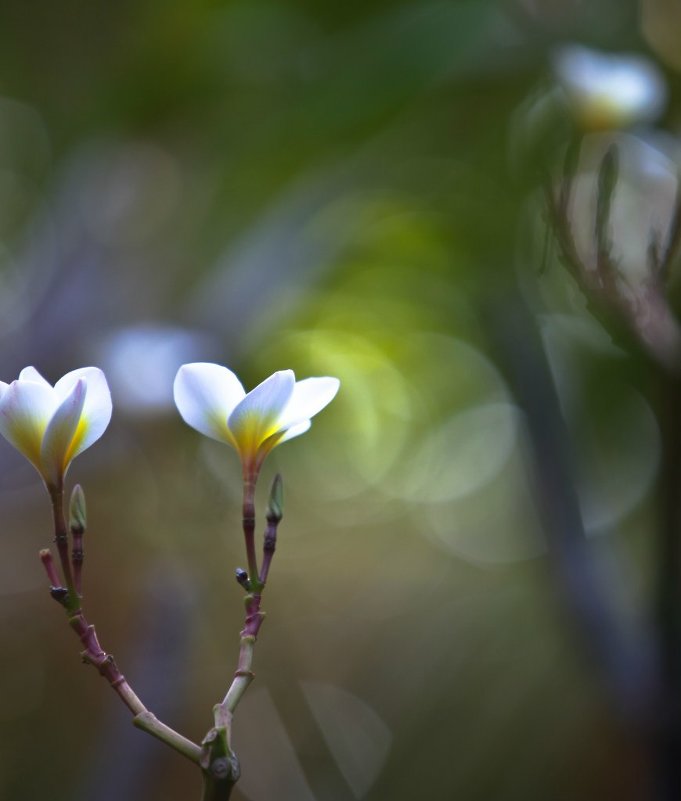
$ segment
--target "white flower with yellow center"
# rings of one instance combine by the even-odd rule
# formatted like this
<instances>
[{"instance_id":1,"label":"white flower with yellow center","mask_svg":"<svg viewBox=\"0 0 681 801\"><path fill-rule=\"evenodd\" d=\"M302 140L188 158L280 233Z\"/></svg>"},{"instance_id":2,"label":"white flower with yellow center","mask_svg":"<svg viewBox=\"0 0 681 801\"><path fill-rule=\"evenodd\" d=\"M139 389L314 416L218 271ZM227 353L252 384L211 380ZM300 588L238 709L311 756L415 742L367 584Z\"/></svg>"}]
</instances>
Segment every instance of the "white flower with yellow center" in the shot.
<instances>
[{"instance_id":1,"label":"white flower with yellow center","mask_svg":"<svg viewBox=\"0 0 681 801\"><path fill-rule=\"evenodd\" d=\"M208 363L184 364L179 370L174 383L174 398L180 414L187 424L209 437L230 444L240 455L246 478L255 478L265 457L274 447L307 431L311 424L311 418L332 401L339 388L339 379L331 377L315 377L296 382L293 370L277 371L247 394L234 373L224 366Z\"/></svg>"},{"instance_id":2,"label":"white flower with yellow center","mask_svg":"<svg viewBox=\"0 0 681 801\"><path fill-rule=\"evenodd\" d=\"M9 384L0 381L0 433L35 466L49 489L61 489L64 476L72 460L103 434L111 418L112 406L109 389L103 372L95 367L80 368L65 375L53 386L42 377L34 367L26 367L21 372L18 379Z\"/></svg>"}]
</instances>

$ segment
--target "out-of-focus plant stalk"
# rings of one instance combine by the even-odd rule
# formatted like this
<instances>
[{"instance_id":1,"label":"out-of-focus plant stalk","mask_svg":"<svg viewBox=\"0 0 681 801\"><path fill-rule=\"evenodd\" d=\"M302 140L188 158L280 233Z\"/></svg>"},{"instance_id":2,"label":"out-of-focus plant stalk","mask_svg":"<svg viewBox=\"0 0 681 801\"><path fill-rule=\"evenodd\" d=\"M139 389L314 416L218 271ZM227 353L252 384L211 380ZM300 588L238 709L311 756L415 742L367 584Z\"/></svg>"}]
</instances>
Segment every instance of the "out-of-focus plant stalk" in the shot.
<instances>
[{"instance_id":1,"label":"out-of-focus plant stalk","mask_svg":"<svg viewBox=\"0 0 681 801\"><path fill-rule=\"evenodd\" d=\"M665 801L677 798L681 782L681 503L679 496L681 481L681 377L662 373L660 382L662 401L660 417L662 452L660 478L658 486L659 516L657 543L657 566L655 608L654 612L658 649L658 684L654 718L656 726L654 750L656 755L656 775L660 788L659 797Z\"/></svg>"},{"instance_id":2,"label":"out-of-focus plant stalk","mask_svg":"<svg viewBox=\"0 0 681 801\"><path fill-rule=\"evenodd\" d=\"M647 252L647 272L640 282L633 286L626 281L613 258L609 227L612 202L618 178L616 149L612 145L602 159L599 172L594 235L597 255L595 269L582 261L575 243L568 216L573 174L565 167L556 192L550 178L544 182L549 220L560 247L563 261L584 292L587 301L609 311L626 323L649 357L658 387L662 452L661 469L658 483L659 517L656 558L657 566L654 606L654 668L646 698L646 711L640 723L652 755L655 796L659 801L677 801L681 785L681 502L678 495L681 482L681 327L668 298L667 285L672 268L681 250L681 177L677 178L676 195L665 240L657 230L650 230Z\"/></svg>"}]
</instances>

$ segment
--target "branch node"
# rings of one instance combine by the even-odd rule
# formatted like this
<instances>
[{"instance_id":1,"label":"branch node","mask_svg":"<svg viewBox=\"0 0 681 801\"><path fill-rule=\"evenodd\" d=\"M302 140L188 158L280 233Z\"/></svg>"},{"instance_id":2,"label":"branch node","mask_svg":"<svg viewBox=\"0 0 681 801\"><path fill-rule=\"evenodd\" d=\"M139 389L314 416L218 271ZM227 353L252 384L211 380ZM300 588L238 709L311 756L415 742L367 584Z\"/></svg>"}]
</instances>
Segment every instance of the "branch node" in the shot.
<instances>
[{"instance_id":1,"label":"branch node","mask_svg":"<svg viewBox=\"0 0 681 801\"><path fill-rule=\"evenodd\" d=\"M242 669L237 669L234 674L235 677L246 677L250 679L254 679L255 675L253 671Z\"/></svg>"}]
</instances>

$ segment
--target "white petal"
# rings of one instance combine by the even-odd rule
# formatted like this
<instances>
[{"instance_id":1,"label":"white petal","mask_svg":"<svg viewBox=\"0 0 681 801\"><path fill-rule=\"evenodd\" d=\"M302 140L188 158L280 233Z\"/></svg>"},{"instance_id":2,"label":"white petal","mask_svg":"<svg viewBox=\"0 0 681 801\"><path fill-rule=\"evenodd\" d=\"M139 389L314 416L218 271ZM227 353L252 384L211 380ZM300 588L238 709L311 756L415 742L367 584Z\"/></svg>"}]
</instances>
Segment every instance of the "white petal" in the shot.
<instances>
[{"instance_id":1,"label":"white petal","mask_svg":"<svg viewBox=\"0 0 681 801\"><path fill-rule=\"evenodd\" d=\"M84 367L71 371L58 380L54 386L55 391L60 400L65 399L72 391L78 380L85 379L88 386L98 380L103 380L106 385L106 380L101 370L95 367Z\"/></svg>"},{"instance_id":2,"label":"white petal","mask_svg":"<svg viewBox=\"0 0 681 801\"><path fill-rule=\"evenodd\" d=\"M309 419L300 422L288 428L277 442L277 445L296 437L308 431L311 426L311 422Z\"/></svg>"},{"instance_id":3,"label":"white petal","mask_svg":"<svg viewBox=\"0 0 681 801\"><path fill-rule=\"evenodd\" d=\"M50 419L57 405L57 400L53 388L45 383L24 380L12 382L0 398L0 432L7 440L30 460L39 471L41 470L40 454L43 435Z\"/></svg>"},{"instance_id":4,"label":"white petal","mask_svg":"<svg viewBox=\"0 0 681 801\"><path fill-rule=\"evenodd\" d=\"M57 408L48 424L44 434L41 450L41 462L44 476L48 484L58 485L63 477L70 461L73 457L71 446L77 434L82 414L87 391L86 379L82 378L76 382L71 391Z\"/></svg>"},{"instance_id":5,"label":"white petal","mask_svg":"<svg viewBox=\"0 0 681 801\"><path fill-rule=\"evenodd\" d=\"M0 399L4 394L7 389L8 389L9 385L8 383L0 381Z\"/></svg>"},{"instance_id":6,"label":"white petal","mask_svg":"<svg viewBox=\"0 0 681 801\"><path fill-rule=\"evenodd\" d=\"M68 457L69 461L91 445L102 436L110 421L112 413L112 401L107 381L103 371L95 367L85 367L72 371L61 378L55 386L55 392L60 399L65 398L72 390L79 380L84 380L86 384L86 391L80 425L74 437Z\"/></svg>"},{"instance_id":7,"label":"white petal","mask_svg":"<svg viewBox=\"0 0 681 801\"><path fill-rule=\"evenodd\" d=\"M277 425L282 428L288 428L299 421L308 420L320 411L333 400L339 389L340 382L337 378L329 377L312 377L296 383L290 400L280 418Z\"/></svg>"},{"instance_id":8,"label":"white petal","mask_svg":"<svg viewBox=\"0 0 681 801\"><path fill-rule=\"evenodd\" d=\"M19 377L19 381L30 381L43 384L51 388L52 386L33 366L29 366L21 370Z\"/></svg>"},{"instance_id":9,"label":"white petal","mask_svg":"<svg viewBox=\"0 0 681 801\"><path fill-rule=\"evenodd\" d=\"M229 417L228 422L229 428L238 444L240 451L254 453L260 443L277 430L277 422L290 399L295 383L295 377L292 370L277 371L265 380L249 393L236 407Z\"/></svg>"},{"instance_id":10,"label":"white petal","mask_svg":"<svg viewBox=\"0 0 681 801\"><path fill-rule=\"evenodd\" d=\"M245 396L245 391L236 375L226 367L210 363L193 363L182 365L179 369L174 382L174 399L180 414L187 424L204 434L217 440L235 444L227 424L229 414Z\"/></svg>"}]
</instances>

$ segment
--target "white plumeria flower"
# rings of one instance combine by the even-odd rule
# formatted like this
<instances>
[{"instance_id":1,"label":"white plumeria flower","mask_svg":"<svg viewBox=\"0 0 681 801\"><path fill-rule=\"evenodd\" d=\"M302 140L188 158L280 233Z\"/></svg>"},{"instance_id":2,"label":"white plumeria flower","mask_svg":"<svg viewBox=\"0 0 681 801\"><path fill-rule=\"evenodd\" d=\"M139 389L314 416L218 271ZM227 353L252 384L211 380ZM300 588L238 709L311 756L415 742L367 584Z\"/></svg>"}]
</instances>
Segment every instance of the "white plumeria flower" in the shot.
<instances>
[{"instance_id":1,"label":"white plumeria flower","mask_svg":"<svg viewBox=\"0 0 681 801\"><path fill-rule=\"evenodd\" d=\"M110 393L104 373L96 367L79 368L65 375L52 387L33 366L22 369L18 379L9 384L0 381L0 433L35 465L49 489L60 489L71 461L103 434L111 418L112 408Z\"/></svg>"},{"instance_id":2,"label":"white plumeria flower","mask_svg":"<svg viewBox=\"0 0 681 801\"><path fill-rule=\"evenodd\" d=\"M245 478L255 478L266 455L277 445L307 431L311 424L310 418L331 402L338 390L340 383L336 377L315 377L296 382L293 370L277 371L247 394L234 373L224 366L208 363L184 364L178 371L174 384L174 398L179 411L186 423L205 435L233 446L241 457Z\"/></svg>"},{"instance_id":3,"label":"white plumeria flower","mask_svg":"<svg viewBox=\"0 0 681 801\"><path fill-rule=\"evenodd\" d=\"M663 112L667 98L667 88L661 73L652 62L643 57L631 54L612 55L594 51L578 45L570 45L559 49L554 58L554 68L572 109L581 125L589 130L620 128L639 122L652 122Z\"/></svg>"}]
</instances>

